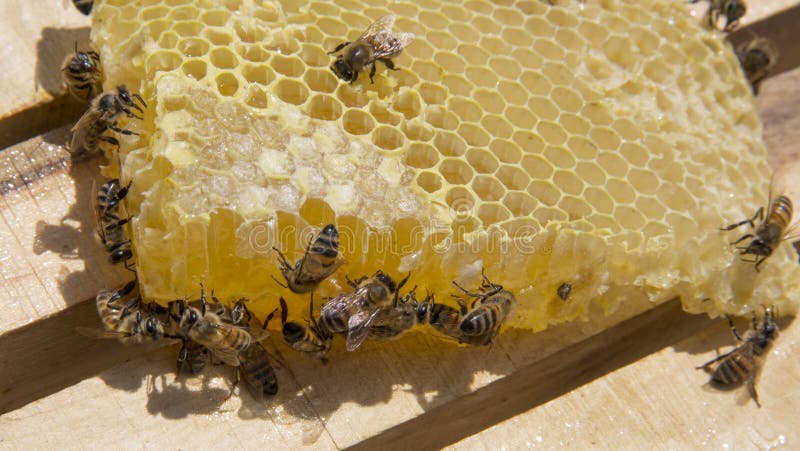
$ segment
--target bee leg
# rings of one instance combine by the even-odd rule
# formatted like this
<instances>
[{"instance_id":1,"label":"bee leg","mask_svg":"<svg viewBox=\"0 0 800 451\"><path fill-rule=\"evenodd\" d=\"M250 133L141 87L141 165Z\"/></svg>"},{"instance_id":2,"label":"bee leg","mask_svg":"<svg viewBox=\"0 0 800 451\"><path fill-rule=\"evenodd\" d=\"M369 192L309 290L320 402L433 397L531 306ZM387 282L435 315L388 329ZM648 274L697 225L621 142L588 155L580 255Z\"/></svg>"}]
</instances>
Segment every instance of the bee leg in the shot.
<instances>
[{"instance_id":1,"label":"bee leg","mask_svg":"<svg viewBox=\"0 0 800 451\"><path fill-rule=\"evenodd\" d=\"M742 339L731 317L727 315L726 316L730 329L737 341L741 342L743 340Z\"/></svg>"},{"instance_id":2,"label":"bee leg","mask_svg":"<svg viewBox=\"0 0 800 451\"><path fill-rule=\"evenodd\" d=\"M115 151L119 151L120 144L118 140L116 138L108 136L102 135L97 138L99 141L103 141L108 143L116 147Z\"/></svg>"},{"instance_id":3,"label":"bee leg","mask_svg":"<svg viewBox=\"0 0 800 451\"><path fill-rule=\"evenodd\" d=\"M724 228L722 228L719 230L726 231L732 230L741 226L748 223L750 227L755 227L754 223L756 219L762 219L763 217L764 207L760 207L752 217L744 220L740 222L732 224Z\"/></svg>"},{"instance_id":4,"label":"bee leg","mask_svg":"<svg viewBox=\"0 0 800 451\"><path fill-rule=\"evenodd\" d=\"M363 282L368 279L368 276L363 276L358 279L354 281L353 280L348 277L350 276L345 275L346 281L348 285L355 289Z\"/></svg>"},{"instance_id":5,"label":"bee leg","mask_svg":"<svg viewBox=\"0 0 800 451\"><path fill-rule=\"evenodd\" d=\"M235 367L234 370L234 381L229 394L225 399L225 401L226 401L232 397L240 381L240 371L239 367Z\"/></svg>"},{"instance_id":6,"label":"bee leg","mask_svg":"<svg viewBox=\"0 0 800 451\"><path fill-rule=\"evenodd\" d=\"M289 288L288 285L286 285L282 283L273 275L274 276L271 276L276 283L282 287L287 289Z\"/></svg>"},{"instance_id":7,"label":"bee leg","mask_svg":"<svg viewBox=\"0 0 800 451\"><path fill-rule=\"evenodd\" d=\"M371 84L374 84L374 80L373 78L376 72L376 65L373 61L372 66L369 75L370 80Z\"/></svg>"},{"instance_id":8,"label":"bee leg","mask_svg":"<svg viewBox=\"0 0 800 451\"><path fill-rule=\"evenodd\" d=\"M398 70L400 69L396 68L392 60L387 58L383 59L378 60L381 61L388 69L393 70Z\"/></svg>"},{"instance_id":9,"label":"bee leg","mask_svg":"<svg viewBox=\"0 0 800 451\"><path fill-rule=\"evenodd\" d=\"M225 308L219 300L215 295L214 293L214 289L212 289L211 292L211 298L215 308L216 309L214 313L222 317L225 313ZM232 320L233 320L233 311L231 314ZM237 321L232 321L236 324Z\"/></svg>"},{"instance_id":10,"label":"bee leg","mask_svg":"<svg viewBox=\"0 0 800 451\"><path fill-rule=\"evenodd\" d=\"M122 129L113 124L108 126L110 129L119 133L123 135L134 135L138 136L140 134L126 129Z\"/></svg>"},{"instance_id":11,"label":"bee leg","mask_svg":"<svg viewBox=\"0 0 800 451\"><path fill-rule=\"evenodd\" d=\"M188 357L188 349L184 338L182 341L182 347L179 351L177 361L176 378L180 375L184 363Z\"/></svg>"},{"instance_id":12,"label":"bee leg","mask_svg":"<svg viewBox=\"0 0 800 451\"><path fill-rule=\"evenodd\" d=\"M329 55L336 53L341 50L348 45L352 43L348 41L338 45L333 51L326 53Z\"/></svg>"},{"instance_id":13,"label":"bee leg","mask_svg":"<svg viewBox=\"0 0 800 451\"><path fill-rule=\"evenodd\" d=\"M474 293L469 291L465 289L459 285L454 281L451 283L457 288L463 292L471 297L478 298L484 297L483 296L483 295L479 293Z\"/></svg>"},{"instance_id":14,"label":"bee leg","mask_svg":"<svg viewBox=\"0 0 800 451\"><path fill-rule=\"evenodd\" d=\"M708 23L710 27L715 29L716 28L716 24L718 20L718 12L714 9L712 5L710 5L707 14L708 19Z\"/></svg>"},{"instance_id":15,"label":"bee leg","mask_svg":"<svg viewBox=\"0 0 800 451\"><path fill-rule=\"evenodd\" d=\"M273 247L273 251L274 250L278 253L279 259L279 263L282 268L288 269L292 269L292 267L284 255L280 250L275 247Z\"/></svg>"},{"instance_id":16,"label":"bee leg","mask_svg":"<svg viewBox=\"0 0 800 451\"><path fill-rule=\"evenodd\" d=\"M739 20L740 19L732 20L734 21L729 21L729 19L726 15L726 23L723 29L725 32L729 32L736 28L738 26Z\"/></svg>"},{"instance_id":17,"label":"bee leg","mask_svg":"<svg viewBox=\"0 0 800 451\"><path fill-rule=\"evenodd\" d=\"M466 303L463 299L459 298L456 298L456 302L458 303L460 309L460 313L461 315L465 315L468 313L468 309Z\"/></svg>"},{"instance_id":18,"label":"bee leg","mask_svg":"<svg viewBox=\"0 0 800 451\"><path fill-rule=\"evenodd\" d=\"M137 93L133 93L132 96L137 100L146 108L147 108L147 104L146 103L141 96ZM143 110L137 106L138 110L143 112Z\"/></svg>"},{"instance_id":19,"label":"bee leg","mask_svg":"<svg viewBox=\"0 0 800 451\"><path fill-rule=\"evenodd\" d=\"M749 233L744 235L737 240L729 243L732 245L735 245L747 239L755 237L754 236L754 235ZM747 249L745 248L744 248L742 249Z\"/></svg>"},{"instance_id":20,"label":"bee leg","mask_svg":"<svg viewBox=\"0 0 800 451\"><path fill-rule=\"evenodd\" d=\"M756 259L755 266L755 268L756 272L760 272L759 266L765 261L767 257L765 256L761 256L761 257Z\"/></svg>"}]
</instances>

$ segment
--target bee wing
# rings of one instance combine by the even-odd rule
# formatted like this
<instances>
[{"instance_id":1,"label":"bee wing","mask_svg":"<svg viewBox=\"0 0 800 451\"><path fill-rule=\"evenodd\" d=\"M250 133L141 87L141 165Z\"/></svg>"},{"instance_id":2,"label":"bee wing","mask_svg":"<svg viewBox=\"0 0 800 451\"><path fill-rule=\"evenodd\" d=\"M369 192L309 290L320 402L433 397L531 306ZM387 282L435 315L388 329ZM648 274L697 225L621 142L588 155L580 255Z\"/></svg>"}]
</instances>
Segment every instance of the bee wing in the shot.
<instances>
[{"instance_id":1,"label":"bee wing","mask_svg":"<svg viewBox=\"0 0 800 451\"><path fill-rule=\"evenodd\" d=\"M246 328L247 332L251 335L253 343L263 341L269 337L269 333L267 330L255 328Z\"/></svg>"},{"instance_id":2,"label":"bee wing","mask_svg":"<svg viewBox=\"0 0 800 451\"><path fill-rule=\"evenodd\" d=\"M340 255L336 257L336 261L327 267L323 267L319 264L313 265L317 268L322 268L318 271L309 271L309 267L313 264L307 258L305 263L298 274L295 278L295 282L298 284L321 282L336 271L345 261L343 257Z\"/></svg>"},{"instance_id":3,"label":"bee wing","mask_svg":"<svg viewBox=\"0 0 800 451\"><path fill-rule=\"evenodd\" d=\"M75 331L82 335L90 338L101 339L118 339L122 337L130 336L130 334L122 332L103 329L90 328L82 327L76 327Z\"/></svg>"},{"instance_id":4,"label":"bee wing","mask_svg":"<svg viewBox=\"0 0 800 451\"><path fill-rule=\"evenodd\" d=\"M394 33L391 31L396 18L395 14L389 14L378 19L368 27L359 39L369 44L373 50L373 58L377 59L390 57L398 54L415 39L414 33Z\"/></svg>"},{"instance_id":5,"label":"bee wing","mask_svg":"<svg viewBox=\"0 0 800 451\"><path fill-rule=\"evenodd\" d=\"M379 18L369 25L358 39L372 43L375 37L384 33L391 33L392 28L396 18L396 14L388 14Z\"/></svg>"},{"instance_id":6,"label":"bee wing","mask_svg":"<svg viewBox=\"0 0 800 451\"><path fill-rule=\"evenodd\" d=\"M94 127L95 122L98 120L99 116L95 108L90 105L89 109L81 117L75 124L71 130L72 134L72 138L70 142L69 151L73 154L84 150L86 138Z\"/></svg>"},{"instance_id":7,"label":"bee wing","mask_svg":"<svg viewBox=\"0 0 800 451\"><path fill-rule=\"evenodd\" d=\"M235 367L240 365L239 354L237 350L231 348L215 347L210 347L206 347L211 351L212 355L220 361L230 366L234 366Z\"/></svg>"},{"instance_id":8,"label":"bee wing","mask_svg":"<svg viewBox=\"0 0 800 451\"><path fill-rule=\"evenodd\" d=\"M369 334L372 325L380 314L381 309L377 309L370 312L368 311L360 311L350 317L348 321L348 331L346 347L348 351L352 352L359 348Z\"/></svg>"}]
</instances>

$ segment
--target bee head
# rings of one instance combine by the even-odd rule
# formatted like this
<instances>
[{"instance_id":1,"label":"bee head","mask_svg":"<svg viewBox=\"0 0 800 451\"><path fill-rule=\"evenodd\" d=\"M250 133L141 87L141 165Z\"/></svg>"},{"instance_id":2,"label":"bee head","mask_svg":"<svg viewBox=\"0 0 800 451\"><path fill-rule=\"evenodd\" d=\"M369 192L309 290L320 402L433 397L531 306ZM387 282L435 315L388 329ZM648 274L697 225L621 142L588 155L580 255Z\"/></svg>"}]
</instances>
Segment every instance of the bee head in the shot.
<instances>
[{"instance_id":1,"label":"bee head","mask_svg":"<svg viewBox=\"0 0 800 451\"><path fill-rule=\"evenodd\" d=\"M775 316L774 311L772 307L765 307L764 317L761 326L760 331L762 335L766 338L770 339L774 337L777 333L777 326L775 320Z\"/></svg>"},{"instance_id":2,"label":"bee head","mask_svg":"<svg viewBox=\"0 0 800 451\"><path fill-rule=\"evenodd\" d=\"M756 255L762 255L767 256L771 254L772 250L770 246L762 238L757 236L750 243L744 251L744 253Z\"/></svg>"},{"instance_id":3,"label":"bee head","mask_svg":"<svg viewBox=\"0 0 800 451\"><path fill-rule=\"evenodd\" d=\"M336 76L344 81L349 82L354 80L355 73L350 65L345 62L340 55L330 68Z\"/></svg>"},{"instance_id":4,"label":"bee head","mask_svg":"<svg viewBox=\"0 0 800 451\"><path fill-rule=\"evenodd\" d=\"M98 68L93 64L87 52L78 52L72 60L71 65L70 64L72 70L78 72L97 72Z\"/></svg>"},{"instance_id":5,"label":"bee head","mask_svg":"<svg viewBox=\"0 0 800 451\"><path fill-rule=\"evenodd\" d=\"M380 270L378 270L373 277L383 285L384 285L386 289L390 292L395 292L397 288L396 289L396 284L391 277Z\"/></svg>"},{"instance_id":6,"label":"bee head","mask_svg":"<svg viewBox=\"0 0 800 451\"><path fill-rule=\"evenodd\" d=\"M125 85L121 85L117 87L117 94L118 98L126 105L133 105L133 100L131 96L130 92Z\"/></svg>"}]
</instances>

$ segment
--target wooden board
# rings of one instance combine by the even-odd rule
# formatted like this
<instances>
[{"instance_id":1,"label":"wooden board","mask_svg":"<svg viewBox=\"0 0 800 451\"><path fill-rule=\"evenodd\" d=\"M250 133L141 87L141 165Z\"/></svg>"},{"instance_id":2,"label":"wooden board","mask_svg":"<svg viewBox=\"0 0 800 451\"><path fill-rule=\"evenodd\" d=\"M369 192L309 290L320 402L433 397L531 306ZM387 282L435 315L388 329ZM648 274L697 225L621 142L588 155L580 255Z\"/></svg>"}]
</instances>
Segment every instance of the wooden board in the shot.
<instances>
[{"instance_id":1,"label":"wooden board","mask_svg":"<svg viewBox=\"0 0 800 451\"><path fill-rule=\"evenodd\" d=\"M96 322L86 301L101 286L111 286L127 276L106 265L100 248L86 231L92 228L89 181L96 173L96 161L65 169L53 144L64 143L64 129L2 152L2 181L13 180L0 205L2 252L0 298L18 301L10 316L15 324L0 336L0 364L5 370L0 382L0 412L21 407L0 417L0 448L22 449L63 446L74 448L125 447L183 447L216 445L253 448L272 443L293 447L308 445L325 449L354 445L400 447L449 444L538 405L530 414L551 412L542 428L568 423L578 409L609 403L603 414L630 422L625 425L646 438L653 422L627 410L625 402L608 403L609 387L587 392L576 402L573 394L609 381L610 387L626 387L650 380L672 382L668 375L653 372L687 364L664 347L704 330L711 321L682 314L673 302L596 335L619 321L641 312L635 308L588 324L576 323L533 336L525 331L509 331L494 349L463 349L420 332L395 344L368 344L354 356L335 350L329 366L285 352L286 366L278 371L282 387L277 398L261 404L245 394L227 399L230 368L215 367L203 378L174 380L175 349L147 350L88 340L74 334L72 327ZM468 447L496 447L498 438L511 445L522 446L524 441L513 441L515 428L502 424L461 444ZM693 393L704 377L688 369L678 386L670 394ZM765 101L770 81L759 104L763 111L773 111L772 104L797 104L798 90ZM778 379L776 387L788 387L789 407L796 406L797 368L790 366L787 379ZM739 431L748 410L721 430L733 439L746 438ZM671 400L642 387L635 395L650 402ZM673 433L693 420L658 423ZM728 343L728 333L717 325L713 336L720 344ZM793 120L790 108L772 119L775 123ZM773 425L786 425L779 418L792 418L782 410L775 410ZM710 347L691 359L690 367L706 360ZM797 140L777 132L773 138L791 145ZM629 369L660 358L656 364L628 374ZM777 151L771 155L777 161L797 161ZM584 447L600 434L589 434L577 445ZM43 172L32 162L53 159ZM518 434L535 444L538 436ZM772 122L766 115L768 142ZM3 120L0 132L8 131L8 121ZM702 415L702 403L691 412ZM625 400L624 396L614 393L610 397ZM30 225L42 223L40 232Z\"/></svg>"},{"instance_id":2,"label":"wooden board","mask_svg":"<svg viewBox=\"0 0 800 451\"><path fill-rule=\"evenodd\" d=\"M82 49L88 45L90 18L82 15L71 5L69 0L54 0L50 1L10 1L0 2L0 16L2 23L0 34L0 61L4 61L3 78L3 88L0 92L0 149L49 130L75 121L82 111L83 105L65 95L62 88L60 68L66 56L73 52L76 42Z\"/></svg>"}]
</instances>

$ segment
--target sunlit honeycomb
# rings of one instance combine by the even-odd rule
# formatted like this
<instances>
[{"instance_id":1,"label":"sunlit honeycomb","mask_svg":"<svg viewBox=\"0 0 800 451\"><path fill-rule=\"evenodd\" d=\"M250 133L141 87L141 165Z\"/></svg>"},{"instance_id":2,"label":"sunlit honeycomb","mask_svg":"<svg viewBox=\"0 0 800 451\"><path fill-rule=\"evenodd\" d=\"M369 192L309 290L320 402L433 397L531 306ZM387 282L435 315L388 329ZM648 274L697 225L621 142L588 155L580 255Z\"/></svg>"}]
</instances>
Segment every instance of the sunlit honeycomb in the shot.
<instances>
[{"instance_id":1,"label":"sunlit honeycomb","mask_svg":"<svg viewBox=\"0 0 800 451\"><path fill-rule=\"evenodd\" d=\"M453 280L476 284L482 266L490 278L518 294L520 305L513 324L540 330L550 323L586 316L592 303L610 312L623 301L661 301L680 295L688 310L743 313L766 301L790 311L800 292L789 249L779 248L759 273L736 256L718 227L744 218L766 201L770 173L750 91L724 35L706 29L677 2L669 0L615 1L434 1L395 2L203 0L97 1L92 38L106 65L107 87L123 82L144 95L150 106L143 124L128 123L143 134L126 140L121 158L124 179L134 179L129 205L139 274L145 295L160 302L196 293L201 280L227 300L243 296L261 301L262 311L271 310L278 294L287 294L271 277L278 276L273 245L299 259L314 229L335 221L348 263L321 289L329 295L342 288L345 274L355 277L382 269L396 275L410 270L412 284L437 292L445 303ZM331 71L329 51L345 40L355 40L373 20L390 12L397 15L395 30L416 33L416 39L396 61L399 72L379 66L373 85L364 72L356 84L340 82ZM574 286L566 302L555 292L564 281Z\"/></svg>"}]
</instances>

